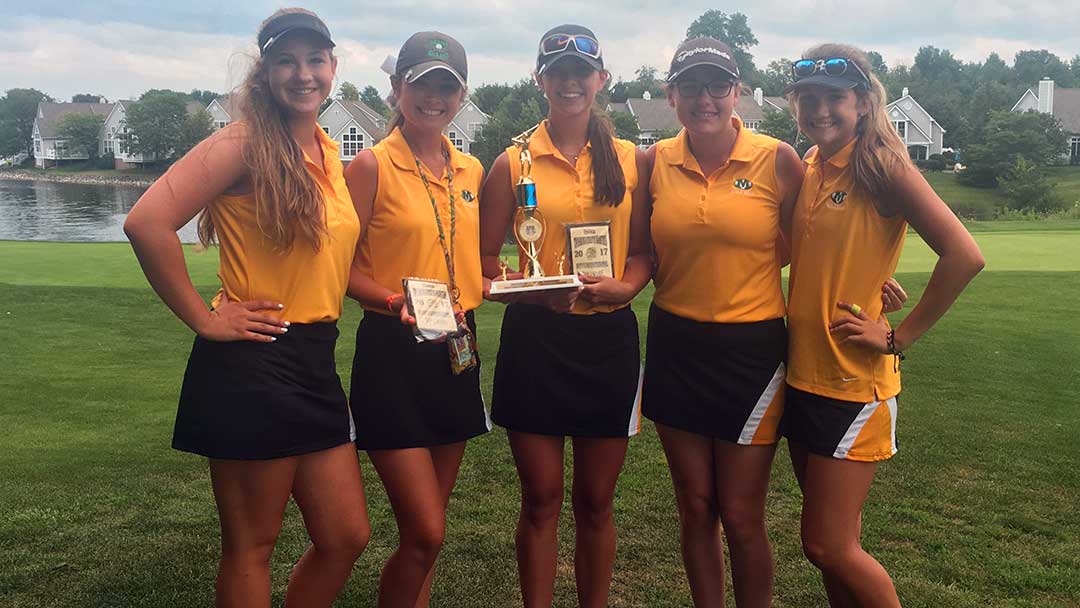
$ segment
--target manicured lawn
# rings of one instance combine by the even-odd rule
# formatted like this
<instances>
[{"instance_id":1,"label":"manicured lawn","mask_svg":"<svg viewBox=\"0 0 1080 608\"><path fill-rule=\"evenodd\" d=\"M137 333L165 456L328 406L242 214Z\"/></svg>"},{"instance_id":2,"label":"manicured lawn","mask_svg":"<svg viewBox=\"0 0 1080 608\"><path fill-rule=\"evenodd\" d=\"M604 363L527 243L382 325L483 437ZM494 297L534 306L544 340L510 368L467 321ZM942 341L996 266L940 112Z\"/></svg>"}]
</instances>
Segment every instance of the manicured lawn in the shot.
<instances>
[{"instance_id":1,"label":"manicured lawn","mask_svg":"<svg viewBox=\"0 0 1080 608\"><path fill-rule=\"evenodd\" d=\"M0 478L0 605L13 608L142 606L159 608L211 605L219 533L204 460L168 449L179 384L192 336L146 286L128 246L121 244L33 244L0 242L0 435L3 439L3 474ZM1080 327L1072 304L1080 299L1080 231L1058 230L1043 232L982 232L975 235L988 259L987 268L935 330L909 352L899 428L900 454L881 468L864 516L864 543L893 574L905 607L1080 606L1080 472L1075 463L1080 450ZM489 608L519 605L512 545L519 491L504 433L497 430L470 443L453 501L432 606ZM648 425L632 442L616 499L619 548L611 606L689 606L690 600L679 557L673 495L656 433ZM814 569L802 557L798 541L799 494L782 447L773 472L767 517L777 559L776 606L821 606L826 602ZM396 530L384 492L368 460L362 459L374 535L337 605L373 606L378 569L396 544ZM307 544L298 511L291 507L273 562L275 605L280 605L289 568ZM934 259L924 244L912 235L897 275L916 299L925 285ZM502 307L486 303L477 315L486 394L489 390ZM574 606L571 513L565 510L563 519L556 606ZM351 303L342 321L337 364L347 383L359 310ZM216 252L188 255L197 286L208 296L216 287ZM649 287L633 305L643 325L651 292Z\"/></svg>"},{"instance_id":2,"label":"manicured lawn","mask_svg":"<svg viewBox=\"0 0 1080 608\"><path fill-rule=\"evenodd\" d=\"M925 172L924 176L942 199L960 216L966 218L977 218L983 220L994 219L996 210L1005 206L1006 202L998 189L975 188L962 184L955 173L947 172ZM1070 207L1080 202L1080 167L1065 166L1047 168L1047 177L1054 185L1057 195Z\"/></svg>"}]
</instances>

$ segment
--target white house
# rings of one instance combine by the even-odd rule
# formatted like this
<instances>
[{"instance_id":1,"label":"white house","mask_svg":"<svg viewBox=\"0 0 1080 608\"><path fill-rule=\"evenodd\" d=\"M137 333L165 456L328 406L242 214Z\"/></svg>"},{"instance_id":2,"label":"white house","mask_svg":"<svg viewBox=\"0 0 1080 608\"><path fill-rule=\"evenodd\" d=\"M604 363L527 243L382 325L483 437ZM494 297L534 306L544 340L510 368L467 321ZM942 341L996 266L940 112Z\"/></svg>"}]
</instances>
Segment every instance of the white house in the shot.
<instances>
[{"instance_id":1,"label":"white house","mask_svg":"<svg viewBox=\"0 0 1080 608\"><path fill-rule=\"evenodd\" d=\"M490 116L480 110L472 100L466 100L457 114L443 132L457 149L471 155L471 146L481 134L484 126L489 122Z\"/></svg>"},{"instance_id":2,"label":"white house","mask_svg":"<svg viewBox=\"0 0 1080 608\"><path fill-rule=\"evenodd\" d=\"M1062 158L1072 164L1080 164L1080 88L1071 88L1057 87L1052 79L1043 79L1038 84L1038 95L1031 89L1026 90L1010 111L1022 112L1031 110L1053 115L1060 123L1068 138L1069 149L1063 152Z\"/></svg>"},{"instance_id":3,"label":"white house","mask_svg":"<svg viewBox=\"0 0 1080 608\"><path fill-rule=\"evenodd\" d=\"M110 157L114 159L114 169L128 169L140 166L147 162L153 162L157 160L152 156L145 156L139 153L129 153L123 150L121 143L122 138L128 131L126 124L126 117L127 113L135 101L131 100L118 100L113 106L105 120L100 138L100 154L104 157ZM189 115L204 108L197 102L189 102L186 107L186 111Z\"/></svg>"},{"instance_id":4,"label":"white house","mask_svg":"<svg viewBox=\"0 0 1080 608\"><path fill-rule=\"evenodd\" d=\"M86 153L76 153L70 150L69 143L66 139L58 137L57 126L59 119L64 115L73 113L106 116L110 113L116 104L108 103L71 103L39 102L32 129L33 149L36 167L40 168L53 167L65 160L87 160L90 156Z\"/></svg>"},{"instance_id":5,"label":"white house","mask_svg":"<svg viewBox=\"0 0 1080 608\"><path fill-rule=\"evenodd\" d=\"M232 95L227 95L212 100L206 108L207 112L211 115L213 131L217 131L234 121L239 119L240 113L236 97Z\"/></svg>"},{"instance_id":6,"label":"white house","mask_svg":"<svg viewBox=\"0 0 1080 608\"><path fill-rule=\"evenodd\" d=\"M887 115L902 140L907 146L912 159L919 160L925 160L931 155L942 153L943 145L943 135L946 131L909 93L908 87L904 87L900 98L887 105L886 110Z\"/></svg>"},{"instance_id":7,"label":"white house","mask_svg":"<svg viewBox=\"0 0 1080 608\"><path fill-rule=\"evenodd\" d=\"M636 118L639 129L638 147L646 149L660 139L677 132L682 128L675 111L666 98L653 99L649 93L645 92L642 98L632 98L623 103L612 102L607 105L606 111L628 113ZM788 111L788 101L782 97L764 96L762 88L756 88L751 95L740 95L732 114L741 119L748 130L756 133L759 129L767 111Z\"/></svg>"},{"instance_id":8,"label":"white house","mask_svg":"<svg viewBox=\"0 0 1080 608\"><path fill-rule=\"evenodd\" d=\"M341 161L351 161L361 150L371 147L383 137L386 126L386 119L361 101L346 101L335 99L319 116L318 123L331 138L339 143Z\"/></svg>"}]
</instances>

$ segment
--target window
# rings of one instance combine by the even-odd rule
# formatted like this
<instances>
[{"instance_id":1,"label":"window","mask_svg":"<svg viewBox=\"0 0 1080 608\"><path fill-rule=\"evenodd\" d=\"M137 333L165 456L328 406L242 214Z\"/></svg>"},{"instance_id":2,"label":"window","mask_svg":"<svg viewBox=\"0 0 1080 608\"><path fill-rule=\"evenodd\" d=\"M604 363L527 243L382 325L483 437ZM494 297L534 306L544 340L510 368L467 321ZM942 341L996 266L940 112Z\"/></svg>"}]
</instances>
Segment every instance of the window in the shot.
<instances>
[{"instance_id":1,"label":"window","mask_svg":"<svg viewBox=\"0 0 1080 608\"><path fill-rule=\"evenodd\" d=\"M342 156L346 158L352 158L356 156L360 150L364 150L364 135L360 133L356 127L349 127L347 132L342 134Z\"/></svg>"},{"instance_id":2,"label":"window","mask_svg":"<svg viewBox=\"0 0 1080 608\"><path fill-rule=\"evenodd\" d=\"M55 158L66 158L68 155L67 142L63 140L57 140L54 145Z\"/></svg>"},{"instance_id":3,"label":"window","mask_svg":"<svg viewBox=\"0 0 1080 608\"><path fill-rule=\"evenodd\" d=\"M750 130L756 132L760 127L760 121L755 120L751 121L747 121L745 124L745 127Z\"/></svg>"},{"instance_id":4,"label":"window","mask_svg":"<svg viewBox=\"0 0 1080 608\"><path fill-rule=\"evenodd\" d=\"M114 145L115 140L110 137L103 140L103 154L109 156L114 154Z\"/></svg>"},{"instance_id":5,"label":"window","mask_svg":"<svg viewBox=\"0 0 1080 608\"><path fill-rule=\"evenodd\" d=\"M658 141L658 139L654 134L650 133L648 134L641 134L639 137L639 145L645 147L650 146Z\"/></svg>"},{"instance_id":6,"label":"window","mask_svg":"<svg viewBox=\"0 0 1080 608\"><path fill-rule=\"evenodd\" d=\"M473 123L469 123L468 127L473 136L478 136L482 134L484 124L475 122Z\"/></svg>"},{"instance_id":7,"label":"window","mask_svg":"<svg viewBox=\"0 0 1080 608\"><path fill-rule=\"evenodd\" d=\"M223 128L227 125L227 121L216 121L215 124L215 130L219 130Z\"/></svg>"},{"instance_id":8,"label":"window","mask_svg":"<svg viewBox=\"0 0 1080 608\"><path fill-rule=\"evenodd\" d=\"M41 140L35 139L34 141L34 145L35 157L41 154Z\"/></svg>"},{"instance_id":9,"label":"window","mask_svg":"<svg viewBox=\"0 0 1080 608\"><path fill-rule=\"evenodd\" d=\"M906 141L906 121L894 121L893 125L902 141Z\"/></svg>"},{"instance_id":10,"label":"window","mask_svg":"<svg viewBox=\"0 0 1080 608\"><path fill-rule=\"evenodd\" d=\"M325 126L321 126L322 130L328 135L329 135L329 128Z\"/></svg>"},{"instance_id":11,"label":"window","mask_svg":"<svg viewBox=\"0 0 1080 608\"><path fill-rule=\"evenodd\" d=\"M463 140L459 138L456 131L448 131L447 134L448 138L457 150L464 151L464 144Z\"/></svg>"},{"instance_id":12,"label":"window","mask_svg":"<svg viewBox=\"0 0 1080 608\"><path fill-rule=\"evenodd\" d=\"M1070 154L1069 156L1071 164L1080 164L1080 136L1072 136L1070 139Z\"/></svg>"}]
</instances>

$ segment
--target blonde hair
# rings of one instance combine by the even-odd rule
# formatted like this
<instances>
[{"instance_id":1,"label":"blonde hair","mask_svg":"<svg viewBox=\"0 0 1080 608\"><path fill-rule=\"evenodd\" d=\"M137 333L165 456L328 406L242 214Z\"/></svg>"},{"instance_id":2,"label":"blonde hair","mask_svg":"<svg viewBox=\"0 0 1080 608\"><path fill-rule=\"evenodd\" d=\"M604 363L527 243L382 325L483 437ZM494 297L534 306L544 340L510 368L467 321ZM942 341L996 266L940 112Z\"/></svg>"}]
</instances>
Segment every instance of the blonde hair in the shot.
<instances>
[{"instance_id":1,"label":"blonde hair","mask_svg":"<svg viewBox=\"0 0 1080 608\"><path fill-rule=\"evenodd\" d=\"M324 201L320 189L306 168L302 150L291 134L286 116L269 90L267 59L259 56L236 92L242 117L247 126L243 153L252 181L257 223L260 230L277 251L289 251L298 237L318 252L327 233ZM199 218L198 232L201 244L207 246L215 240L215 228L210 214L204 211ZM275 12L260 25L260 31L272 20L284 14L303 13L318 18L313 12L299 8L284 8Z\"/></svg>"},{"instance_id":2,"label":"blonde hair","mask_svg":"<svg viewBox=\"0 0 1080 608\"><path fill-rule=\"evenodd\" d=\"M851 160L856 185L871 196L879 196L887 192L899 170L913 166L908 151L886 115L887 95L881 82L872 72L871 64L865 52L854 46L835 43L826 43L807 50L801 58L817 60L842 57L855 63L869 79L869 90L856 88L855 93L867 109L867 113L860 117L856 125L856 141ZM789 103L798 121L798 87L788 94Z\"/></svg>"}]
</instances>

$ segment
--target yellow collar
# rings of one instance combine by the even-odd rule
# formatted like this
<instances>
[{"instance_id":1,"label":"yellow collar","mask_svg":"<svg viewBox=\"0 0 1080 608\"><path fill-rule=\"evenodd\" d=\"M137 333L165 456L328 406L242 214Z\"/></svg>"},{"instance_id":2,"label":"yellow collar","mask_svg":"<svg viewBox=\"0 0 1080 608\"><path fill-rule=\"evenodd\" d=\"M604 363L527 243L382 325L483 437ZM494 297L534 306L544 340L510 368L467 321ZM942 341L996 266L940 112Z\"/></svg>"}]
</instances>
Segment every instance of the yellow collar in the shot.
<instances>
[{"instance_id":1,"label":"yellow collar","mask_svg":"<svg viewBox=\"0 0 1080 608\"><path fill-rule=\"evenodd\" d=\"M679 166L702 173L699 163L690 150L689 145L689 138L686 130L682 129L677 136L675 145L666 149L664 155L666 162L672 165ZM749 141L750 133L744 129L742 121L736 117L732 117L732 125L736 128L737 134L728 161L747 162L753 160L753 148Z\"/></svg>"},{"instance_id":2,"label":"yellow collar","mask_svg":"<svg viewBox=\"0 0 1080 608\"><path fill-rule=\"evenodd\" d=\"M416 173L417 169L415 156L409 146L399 128L395 127L391 133L379 143L387 149L389 157L398 168ZM455 148L446 136L442 135L444 149L449 151L450 168L456 173L467 168L466 155Z\"/></svg>"}]
</instances>

